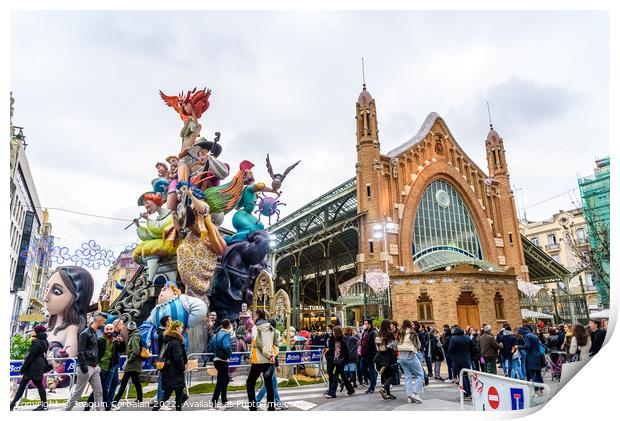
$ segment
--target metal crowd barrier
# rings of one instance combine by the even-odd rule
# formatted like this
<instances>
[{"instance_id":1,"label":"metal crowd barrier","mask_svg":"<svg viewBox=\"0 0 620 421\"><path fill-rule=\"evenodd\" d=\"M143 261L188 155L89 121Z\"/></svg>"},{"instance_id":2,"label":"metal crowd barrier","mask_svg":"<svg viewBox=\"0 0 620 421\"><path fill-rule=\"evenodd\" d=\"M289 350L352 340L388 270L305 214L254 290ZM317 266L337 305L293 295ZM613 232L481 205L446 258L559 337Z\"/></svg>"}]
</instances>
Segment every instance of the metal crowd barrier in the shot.
<instances>
[{"instance_id":1,"label":"metal crowd barrier","mask_svg":"<svg viewBox=\"0 0 620 421\"><path fill-rule=\"evenodd\" d=\"M319 372L319 377L325 382L322 347L318 349L297 350L278 352L278 367L292 366L293 369L287 380L287 385L292 378L299 388L300 386L295 376L298 365L305 365L318 366ZM193 353L188 355L188 360L194 359L199 361L203 361L203 366L193 367L186 371L186 391L189 395L189 389L192 384L193 373L203 371L207 371L214 368L213 362L214 354L210 353ZM240 368L251 367L250 357L251 351L245 352L233 352L229 360L229 368Z\"/></svg>"},{"instance_id":2,"label":"metal crowd barrier","mask_svg":"<svg viewBox=\"0 0 620 421\"><path fill-rule=\"evenodd\" d=\"M465 409L464 404L464 374L468 374L471 396L475 411L502 411L521 410L530 408L534 406L543 405L550 399L550 390L549 386L543 383L539 383L528 381L467 369L462 369L459 376L460 407L461 411ZM536 389L541 389L544 391L542 395L536 395ZM536 398L545 396L543 402L536 402Z\"/></svg>"},{"instance_id":3,"label":"metal crowd barrier","mask_svg":"<svg viewBox=\"0 0 620 421\"><path fill-rule=\"evenodd\" d=\"M75 371L77 364L77 360L74 358L48 358L47 360L51 365L55 362L58 364L65 363L64 372L60 373L55 372L55 368L48 372L44 373L43 378L44 379L51 377L62 377L64 376L69 377L69 388L71 389L75 382ZM25 360L10 360L10 380L20 381L23 376L20 372L20 370ZM23 399L27 399L28 388L26 388ZM47 390L47 384L43 384L45 385Z\"/></svg>"}]
</instances>

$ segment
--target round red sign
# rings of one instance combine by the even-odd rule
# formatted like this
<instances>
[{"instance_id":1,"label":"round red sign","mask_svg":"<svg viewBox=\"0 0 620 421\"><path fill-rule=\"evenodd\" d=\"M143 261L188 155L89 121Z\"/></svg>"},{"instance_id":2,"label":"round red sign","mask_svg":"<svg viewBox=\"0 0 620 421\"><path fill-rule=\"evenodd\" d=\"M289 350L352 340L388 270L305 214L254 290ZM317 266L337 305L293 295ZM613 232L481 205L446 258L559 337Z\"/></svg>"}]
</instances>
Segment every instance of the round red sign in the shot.
<instances>
[{"instance_id":1,"label":"round red sign","mask_svg":"<svg viewBox=\"0 0 620 421\"><path fill-rule=\"evenodd\" d=\"M492 386L488 389L488 402L489 404L492 409L497 409L499 406L500 401L498 392L496 388Z\"/></svg>"}]
</instances>

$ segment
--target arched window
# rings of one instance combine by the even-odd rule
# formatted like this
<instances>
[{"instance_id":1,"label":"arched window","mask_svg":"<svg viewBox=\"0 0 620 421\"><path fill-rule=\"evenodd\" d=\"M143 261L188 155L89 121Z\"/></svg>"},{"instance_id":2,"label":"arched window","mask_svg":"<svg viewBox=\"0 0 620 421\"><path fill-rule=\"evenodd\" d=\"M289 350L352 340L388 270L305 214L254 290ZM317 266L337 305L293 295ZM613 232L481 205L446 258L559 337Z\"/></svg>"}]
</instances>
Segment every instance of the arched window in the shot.
<instances>
[{"instance_id":1,"label":"arched window","mask_svg":"<svg viewBox=\"0 0 620 421\"><path fill-rule=\"evenodd\" d=\"M495 312L497 321L498 320L506 320L505 316L504 307L504 300L500 293L496 292L494 299Z\"/></svg>"},{"instance_id":2,"label":"arched window","mask_svg":"<svg viewBox=\"0 0 620 421\"><path fill-rule=\"evenodd\" d=\"M427 293L423 293L417 298L418 310L418 318L420 322L432 322L434 319L433 314L432 301Z\"/></svg>"},{"instance_id":3,"label":"arched window","mask_svg":"<svg viewBox=\"0 0 620 421\"><path fill-rule=\"evenodd\" d=\"M463 201L454 188L444 180L436 180L431 183L424 193L417 207L413 230L413 261L433 252L445 252L451 255L458 256L456 253L475 259L483 259L479 238L475 226Z\"/></svg>"}]
</instances>

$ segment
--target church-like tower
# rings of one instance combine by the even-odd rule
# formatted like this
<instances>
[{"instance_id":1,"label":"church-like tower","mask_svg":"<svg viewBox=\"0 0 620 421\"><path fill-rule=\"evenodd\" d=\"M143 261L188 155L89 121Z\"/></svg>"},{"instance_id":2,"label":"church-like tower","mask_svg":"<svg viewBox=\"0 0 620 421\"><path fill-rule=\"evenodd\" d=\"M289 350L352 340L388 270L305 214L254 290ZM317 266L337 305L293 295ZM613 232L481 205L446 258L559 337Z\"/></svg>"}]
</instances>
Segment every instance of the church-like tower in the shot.
<instances>
[{"instance_id":1,"label":"church-like tower","mask_svg":"<svg viewBox=\"0 0 620 421\"><path fill-rule=\"evenodd\" d=\"M491 124L485 143L487 155L487 161L490 178L490 182L497 185L499 189L499 209L498 216L501 220L498 227L500 232L501 238L496 239L497 245L503 248L505 260L504 266L513 266L517 274L524 280L528 280L528 271L525 261L518 222L518 218L513 191L511 187L503 140Z\"/></svg>"},{"instance_id":2,"label":"church-like tower","mask_svg":"<svg viewBox=\"0 0 620 421\"><path fill-rule=\"evenodd\" d=\"M358 214L364 214L360 219L360 246L357 263L361 263L361 267L384 267L385 262L380 259L388 259L387 255L382 248L383 241L373 238L373 228L375 224L382 223L388 210L382 208L382 169L376 107L375 101L367 89L365 82L356 104L356 139L357 161L356 166L358 207Z\"/></svg>"}]
</instances>

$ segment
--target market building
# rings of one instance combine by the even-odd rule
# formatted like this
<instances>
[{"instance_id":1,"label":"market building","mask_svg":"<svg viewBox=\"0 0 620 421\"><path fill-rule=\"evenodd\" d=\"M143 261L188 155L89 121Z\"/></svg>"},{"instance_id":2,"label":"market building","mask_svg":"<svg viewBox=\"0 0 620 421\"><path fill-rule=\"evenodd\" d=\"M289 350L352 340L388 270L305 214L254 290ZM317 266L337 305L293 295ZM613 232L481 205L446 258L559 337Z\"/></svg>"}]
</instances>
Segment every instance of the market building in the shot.
<instances>
[{"instance_id":1,"label":"market building","mask_svg":"<svg viewBox=\"0 0 620 421\"><path fill-rule=\"evenodd\" d=\"M272 256L272 269L278 286L288 290L293 306L293 324L300 326L313 313L305 310L308 305L326 307L324 315L315 319L319 326L329 320L347 324L359 324L364 317L389 317L396 320L411 319L439 327L445 324L480 326L489 323L496 329L506 322L519 326L522 319L517 281L558 279L569 272L544 253L538 253L523 243L512 190L503 139L492 127L486 136L481 136L480 146L486 148L487 171L471 160L452 135L445 121L437 113L430 113L415 137L388 153L381 152L376 102L364 85L355 106L357 126L355 146L357 154L356 176L315 199L270 227L269 232L274 236L275 250Z\"/></svg>"}]
</instances>

